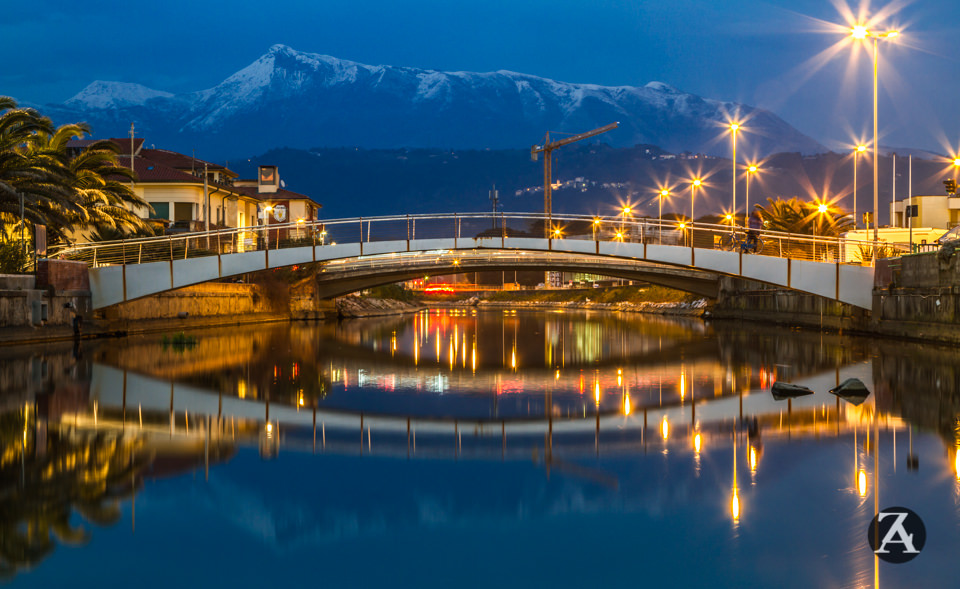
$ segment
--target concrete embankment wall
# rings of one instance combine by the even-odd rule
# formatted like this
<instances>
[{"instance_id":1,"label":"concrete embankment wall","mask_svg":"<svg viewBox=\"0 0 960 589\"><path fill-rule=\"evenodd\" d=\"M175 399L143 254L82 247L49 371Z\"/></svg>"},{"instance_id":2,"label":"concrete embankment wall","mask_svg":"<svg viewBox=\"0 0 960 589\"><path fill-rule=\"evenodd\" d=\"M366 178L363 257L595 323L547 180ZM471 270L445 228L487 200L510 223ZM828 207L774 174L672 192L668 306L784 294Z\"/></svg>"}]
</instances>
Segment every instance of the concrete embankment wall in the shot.
<instances>
[{"instance_id":1,"label":"concrete embankment wall","mask_svg":"<svg viewBox=\"0 0 960 589\"><path fill-rule=\"evenodd\" d=\"M952 249L945 248L940 251L909 255L898 258L880 260L877 267L871 328L876 333L888 336L960 344L960 261Z\"/></svg>"},{"instance_id":2,"label":"concrete embankment wall","mask_svg":"<svg viewBox=\"0 0 960 589\"><path fill-rule=\"evenodd\" d=\"M147 320L195 317L230 316L236 317L274 312L275 308L260 286L255 284L205 283L159 294L105 308L99 312L102 318L111 321Z\"/></svg>"},{"instance_id":3,"label":"concrete embankment wall","mask_svg":"<svg viewBox=\"0 0 960 589\"><path fill-rule=\"evenodd\" d=\"M726 278L721 280L721 293L710 315L718 319L737 319L852 332L928 342L960 344L960 263L953 251L946 250L879 260L877 265L872 310L868 311L812 295L776 289L745 280Z\"/></svg>"},{"instance_id":4,"label":"concrete embankment wall","mask_svg":"<svg viewBox=\"0 0 960 589\"><path fill-rule=\"evenodd\" d=\"M724 319L758 321L790 326L798 326L839 331L863 331L869 328L870 313L863 309L814 295L794 291L778 289L755 282L736 278L721 278L720 295L708 316L714 319Z\"/></svg>"}]
</instances>

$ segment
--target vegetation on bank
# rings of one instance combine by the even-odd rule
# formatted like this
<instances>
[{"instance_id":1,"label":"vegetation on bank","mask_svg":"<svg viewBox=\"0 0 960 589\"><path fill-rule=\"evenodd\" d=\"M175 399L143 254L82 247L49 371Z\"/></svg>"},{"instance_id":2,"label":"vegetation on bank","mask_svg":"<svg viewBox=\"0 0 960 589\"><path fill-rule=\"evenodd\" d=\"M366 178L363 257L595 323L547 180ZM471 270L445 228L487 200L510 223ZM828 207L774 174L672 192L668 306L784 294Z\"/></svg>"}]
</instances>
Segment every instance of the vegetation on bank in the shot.
<instances>
[{"instance_id":1,"label":"vegetation on bank","mask_svg":"<svg viewBox=\"0 0 960 589\"><path fill-rule=\"evenodd\" d=\"M133 191L129 182L136 179L135 172L118 160L120 148L111 141L103 140L93 142L81 150L67 147L71 140L85 138L91 129L84 123L55 126L50 119L29 108L20 108L12 98L0 96L0 241L5 250L14 247L19 251L33 251L35 225L45 226L48 245L66 242L74 232L84 231L103 238L154 233L151 225L132 211L150 209L149 205ZM24 255L0 255L0 273L24 271Z\"/></svg>"},{"instance_id":2,"label":"vegetation on bank","mask_svg":"<svg viewBox=\"0 0 960 589\"><path fill-rule=\"evenodd\" d=\"M492 293L482 298L492 302L504 302L583 303L615 304L620 303L640 304L645 303L689 303L703 298L690 293L655 285L645 285L643 286L629 286L588 289L572 289L517 291L502 291Z\"/></svg>"}]
</instances>

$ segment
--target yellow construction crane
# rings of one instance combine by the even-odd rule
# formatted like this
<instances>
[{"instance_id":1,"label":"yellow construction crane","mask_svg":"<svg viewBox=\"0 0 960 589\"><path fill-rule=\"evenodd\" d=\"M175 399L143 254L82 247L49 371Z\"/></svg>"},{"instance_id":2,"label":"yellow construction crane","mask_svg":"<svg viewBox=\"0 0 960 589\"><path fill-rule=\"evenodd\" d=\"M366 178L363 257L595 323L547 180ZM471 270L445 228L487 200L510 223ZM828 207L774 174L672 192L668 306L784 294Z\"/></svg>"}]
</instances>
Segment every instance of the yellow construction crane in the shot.
<instances>
[{"instance_id":1,"label":"yellow construction crane","mask_svg":"<svg viewBox=\"0 0 960 589\"><path fill-rule=\"evenodd\" d=\"M537 161L539 153L544 153L544 210L547 220L544 228L545 232L545 237L550 238L553 230L552 215L552 152L557 148L591 137L607 132L618 127L619 123L615 122L605 126L559 140L554 142L550 142L550 132L546 133L544 145L534 145L531 149L531 160Z\"/></svg>"}]
</instances>

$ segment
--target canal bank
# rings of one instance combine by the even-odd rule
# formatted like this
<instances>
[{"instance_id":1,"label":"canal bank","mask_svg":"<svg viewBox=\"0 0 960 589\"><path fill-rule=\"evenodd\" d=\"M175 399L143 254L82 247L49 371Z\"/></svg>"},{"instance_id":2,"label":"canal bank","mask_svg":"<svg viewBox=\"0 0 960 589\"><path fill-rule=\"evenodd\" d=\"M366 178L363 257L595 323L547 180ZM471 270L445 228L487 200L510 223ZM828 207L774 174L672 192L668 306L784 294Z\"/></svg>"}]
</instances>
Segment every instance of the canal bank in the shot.
<instances>
[{"instance_id":1,"label":"canal bank","mask_svg":"<svg viewBox=\"0 0 960 589\"><path fill-rule=\"evenodd\" d=\"M960 344L960 264L952 247L936 251L878 260L874 283L872 309L867 310L809 294L772 288L763 284L740 279L721 278L720 297L705 316L712 319L761 322L787 326L820 329L907 340L955 345Z\"/></svg>"}]
</instances>

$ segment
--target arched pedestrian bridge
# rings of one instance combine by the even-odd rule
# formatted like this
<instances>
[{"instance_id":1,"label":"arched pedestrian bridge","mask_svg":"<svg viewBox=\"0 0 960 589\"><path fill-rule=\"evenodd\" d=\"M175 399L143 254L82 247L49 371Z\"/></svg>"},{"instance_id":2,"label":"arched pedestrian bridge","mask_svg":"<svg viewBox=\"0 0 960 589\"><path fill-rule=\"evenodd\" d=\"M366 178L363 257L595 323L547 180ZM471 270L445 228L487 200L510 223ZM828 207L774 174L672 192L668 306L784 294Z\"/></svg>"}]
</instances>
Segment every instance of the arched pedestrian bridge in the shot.
<instances>
[{"instance_id":1,"label":"arched pedestrian bridge","mask_svg":"<svg viewBox=\"0 0 960 589\"><path fill-rule=\"evenodd\" d=\"M257 271L323 261L324 265L319 280L322 296L330 298L368 287L424 276L492 270L541 270L572 271L649 281L711 297L716 296L719 276L734 276L808 293L869 309L872 301L873 269L861 261L869 258L873 243L762 231L763 247L757 255L722 246L735 241L729 226L629 218L517 213L453 213L440 215L408 215L291 223L120 241L78 244L54 251L51 256L88 262L93 308L97 309L178 288Z\"/></svg>"}]
</instances>

